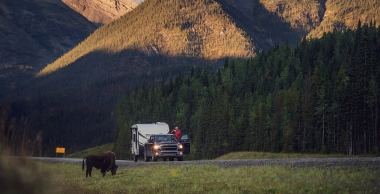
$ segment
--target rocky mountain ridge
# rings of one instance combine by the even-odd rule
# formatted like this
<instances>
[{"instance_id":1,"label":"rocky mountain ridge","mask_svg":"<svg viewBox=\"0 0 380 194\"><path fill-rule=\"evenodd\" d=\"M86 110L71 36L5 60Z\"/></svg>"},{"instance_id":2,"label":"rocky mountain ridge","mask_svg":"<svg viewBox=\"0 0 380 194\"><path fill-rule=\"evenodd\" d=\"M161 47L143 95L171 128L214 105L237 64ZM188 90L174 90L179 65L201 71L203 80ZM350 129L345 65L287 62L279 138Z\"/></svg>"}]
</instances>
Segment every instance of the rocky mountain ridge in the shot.
<instances>
[{"instance_id":1,"label":"rocky mountain ridge","mask_svg":"<svg viewBox=\"0 0 380 194\"><path fill-rule=\"evenodd\" d=\"M102 25L111 21L118 18L128 12L134 9L138 5L135 1L129 0L61 0L71 8L85 17L90 21L98 25Z\"/></svg>"}]
</instances>

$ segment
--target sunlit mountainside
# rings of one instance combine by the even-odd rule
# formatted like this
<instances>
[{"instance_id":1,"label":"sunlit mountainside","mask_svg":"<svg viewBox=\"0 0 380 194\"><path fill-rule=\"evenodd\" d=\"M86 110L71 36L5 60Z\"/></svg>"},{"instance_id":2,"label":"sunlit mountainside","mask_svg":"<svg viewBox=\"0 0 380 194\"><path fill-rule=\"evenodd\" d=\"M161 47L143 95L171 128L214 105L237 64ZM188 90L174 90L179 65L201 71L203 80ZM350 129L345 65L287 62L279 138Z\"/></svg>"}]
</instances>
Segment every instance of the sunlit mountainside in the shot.
<instances>
[{"instance_id":1,"label":"sunlit mountainside","mask_svg":"<svg viewBox=\"0 0 380 194\"><path fill-rule=\"evenodd\" d=\"M207 2L203 1L151 1L147 0L132 11L119 19L109 24L102 27L96 31L84 41L71 51L43 69L38 75L43 75L71 64L80 58L94 52L101 52L106 53L112 58L104 59L104 63L111 65L123 64L123 66L129 66L128 70L142 70L146 67L162 66L172 64L157 64L157 62L152 63L146 59L160 57L176 57L195 58L209 60L216 60L227 57L250 57L254 56L254 46L249 38L242 29L238 28L217 2L211 1ZM122 58L115 60L112 56L127 50L132 50L139 51L142 55L138 56L130 52L125 52ZM134 63L133 60L138 60L139 64ZM259 32L257 36L263 36ZM98 60L97 63L101 64Z\"/></svg>"},{"instance_id":2,"label":"sunlit mountainside","mask_svg":"<svg viewBox=\"0 0 380 194\"><path fill-rule=\"evenodd\" d=\"M372 17L375 22L379 8L377 1L370 1L361 8L359 1L354 1L350 4L341 2L320 0L316 1L305 0L301 2L292 0L272 1L262 0L258 2L253 0L241 1L220 0L216 1L151 1L147 0L135 10L110 24L103 27L94 33L74 49L42 70L39 75L45 74L56 69L61 68L94 51L115 54L125 50L137 50L147 57L134 58L133 60L140 60L141 66L129 65L130 57L125 57L117 62L125 64L132 69L140 69L146 67L162 66L163 64L158 65L152 64L144 58L153 56L168 57L194 57L199 59L216 60L228 57L251 57L259 50L265 50L276 44L295 43L305 36L312 37L319 37L324 33L336 28L342 30L355 27L356 21L352 14L358 15L357 19L362 19L362 22L370 22ZM359 14L364 11L369 15ZM340 17L332 13L340 13ZM356 9L350 9L351 4ZM345 12L348 16L343 16Z\"/></svg>"},{"instance_id":3,"label":"sunlit mountainside","mask_svg":"<svg viewBox=\"0 0 380 194\"><path fill-rule=\"evenodd\" d=\"M350 29L356 29L359 19L363 23L370 24L370 22L380 24L380 1L376 0L364 0L366 1L358 0L346 0L342 1L338 0L327 0L324 6L325 10L323 19L320 24L313 29L311 31L308 35L308 37L321 37L324 32L330 32L334 30L340 31Z\"/></svg>"}]
</instances>

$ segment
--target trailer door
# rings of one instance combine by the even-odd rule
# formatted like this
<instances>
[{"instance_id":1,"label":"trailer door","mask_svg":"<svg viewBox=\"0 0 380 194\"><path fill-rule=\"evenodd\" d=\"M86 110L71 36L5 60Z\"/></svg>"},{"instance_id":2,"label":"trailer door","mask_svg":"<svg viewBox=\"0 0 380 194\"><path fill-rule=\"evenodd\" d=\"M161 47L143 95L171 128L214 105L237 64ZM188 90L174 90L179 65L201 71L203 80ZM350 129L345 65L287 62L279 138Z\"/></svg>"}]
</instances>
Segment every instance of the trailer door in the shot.
<instances>
[{"instance_id":1,"label":"trailer door","mask_svg":"<svg viewBox=\"0 0 380 194\"><path fill-rule=\"evenodd\" d=\"M139 148L137 128L131 128L131 149L132 155L139 155Z\"/></svg>"}]
</instances>

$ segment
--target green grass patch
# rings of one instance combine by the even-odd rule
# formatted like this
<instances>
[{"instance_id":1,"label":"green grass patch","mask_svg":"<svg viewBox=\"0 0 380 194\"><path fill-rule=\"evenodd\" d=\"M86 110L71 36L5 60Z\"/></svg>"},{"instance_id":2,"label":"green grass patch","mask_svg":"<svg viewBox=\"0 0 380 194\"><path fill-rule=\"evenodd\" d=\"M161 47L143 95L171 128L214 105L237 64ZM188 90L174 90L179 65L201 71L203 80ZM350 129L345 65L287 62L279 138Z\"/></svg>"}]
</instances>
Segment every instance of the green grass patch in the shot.
<instances>
[{"instance_id":1,"label":"green grass patch","mask_svg":"<svg viewBox=\"0 0 380 194\"><path fill-rule=\"evenodd\" d=\"M371 170L364 167L346 167L325 169L315 168L294 168L291 166L272 166L254 167L222 168L215 165L188 165L180 166L158 165L135 168L120 168L115 176L111 176L108 172L104 178L99 171L93 171L93 177L85 178L85 172L82 172L81 165L62 163L57 164L43 164L46 169L55 174L52 183L60 188L75 187L79 193L219 193L331 193L378 193L380 188L380 170Z\"/></svg>"},{"instance_id":2,"label":"green grass patch","mask_svg":"<svg viewBox=\"0 0 380 194\"><path fill-rule=\"evenodd\" d=\"M375 155L368 155L356 156L358 155L352 156L340 154L330 154L332 155L324 154L312 154L292 153L279 153L259 152L234 152L227 154L220 157L215 160L225 160L246 159L271 159L292 158L338 158L359 157L375 157Z\"/></svg>"},{"instance_id":3,"label":"green grass patch","mask_svg":"<svg viewBox=\"0 0 380 194\"><path fill-rule=\"evenodd\" d=\"M91 148L78 152L67 155L66 157L71 158L83 158L91 154L95 154L97 153L109 151L113 151L113 143L108 143L110 144L106 144L99 146Z\"/></svg>"}]
</instances>

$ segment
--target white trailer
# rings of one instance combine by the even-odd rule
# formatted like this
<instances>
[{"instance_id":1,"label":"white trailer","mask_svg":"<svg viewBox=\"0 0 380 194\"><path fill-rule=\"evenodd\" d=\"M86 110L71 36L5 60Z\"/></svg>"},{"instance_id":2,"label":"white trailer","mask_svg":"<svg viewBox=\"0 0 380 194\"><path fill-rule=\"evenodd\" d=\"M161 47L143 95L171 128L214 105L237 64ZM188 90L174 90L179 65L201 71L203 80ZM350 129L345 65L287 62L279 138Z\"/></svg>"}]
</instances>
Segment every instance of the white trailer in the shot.
<instances>
[{"instance_id":1,"label":"white trailer","mask_svg":"<svg viewBox=\"0 0 380 194\"><path fill-rule=\"evenodd\" d=\"M155 123L146 123L136 124L131 127L131 149L133 160L136 162L139 156L143 156L144 154L144 145L152 134L168 134L169 132L169 126L167 123L163 122L157 122Z\"/></svg>"}]
</instances>

